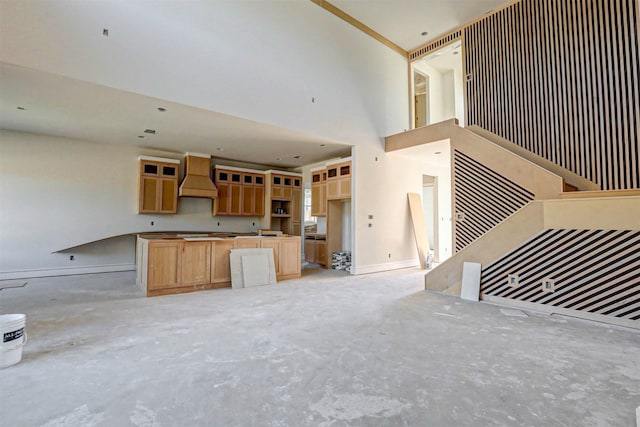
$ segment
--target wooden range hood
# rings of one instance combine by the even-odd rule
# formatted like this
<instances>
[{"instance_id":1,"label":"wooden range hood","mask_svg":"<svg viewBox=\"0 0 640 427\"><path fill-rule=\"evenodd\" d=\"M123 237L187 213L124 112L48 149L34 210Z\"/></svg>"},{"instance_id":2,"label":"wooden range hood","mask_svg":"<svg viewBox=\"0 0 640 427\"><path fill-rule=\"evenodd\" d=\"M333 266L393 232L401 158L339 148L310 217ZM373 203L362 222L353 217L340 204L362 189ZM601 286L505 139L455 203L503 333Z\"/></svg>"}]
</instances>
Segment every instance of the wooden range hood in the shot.
<instances>
[{"instance_id":1,"label":"wooden range hood","mask_svg":"<svg viewBox=\"0 0 640 427\"><path fill-rule=\"evenodd\" d=\"M195 197L215 199L218 195L218 192L210 177L210 155L194 153L186 153L185 176L179 188L179 196L184 197Z\"/></svg>"}]
</instances>

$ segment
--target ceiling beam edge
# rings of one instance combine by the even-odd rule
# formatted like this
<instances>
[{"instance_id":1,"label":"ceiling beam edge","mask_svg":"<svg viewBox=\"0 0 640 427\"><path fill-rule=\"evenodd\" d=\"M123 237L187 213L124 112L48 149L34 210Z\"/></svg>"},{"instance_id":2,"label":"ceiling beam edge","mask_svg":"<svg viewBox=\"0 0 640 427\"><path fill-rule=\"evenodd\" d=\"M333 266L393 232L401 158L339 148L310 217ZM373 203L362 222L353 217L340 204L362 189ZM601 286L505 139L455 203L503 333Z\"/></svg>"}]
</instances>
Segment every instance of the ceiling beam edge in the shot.
<instances>
[{"instance_id":1,"label":"ceiling beam edge","mask_svg":"<svg viewBox=\"0 0 640 427\"><path fill-rule=\"evenodd\" d=\"M399 46L356 19L330 3L324 0L309 0L356 28L393 50L402 56L408 59L408 52Z\"/></svg>"}]
</instances>

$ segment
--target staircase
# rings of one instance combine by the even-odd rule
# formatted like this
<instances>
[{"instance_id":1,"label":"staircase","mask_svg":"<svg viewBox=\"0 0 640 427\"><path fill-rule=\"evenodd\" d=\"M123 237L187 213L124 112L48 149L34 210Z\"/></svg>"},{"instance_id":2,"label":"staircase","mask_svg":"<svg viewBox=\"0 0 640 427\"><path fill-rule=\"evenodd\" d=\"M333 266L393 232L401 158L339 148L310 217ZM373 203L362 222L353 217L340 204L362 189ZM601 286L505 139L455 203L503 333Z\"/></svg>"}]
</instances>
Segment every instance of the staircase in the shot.
<instances>
[{"instance_id":1,"label":"staircase","mask_svg":"<svg viewBox=\"0 0 640 427\"><path fill-rule=\"evenodd\" d=\"M460 296L463 262L476 262L482 265L480 299L507 305L570 315L640 328L640 190L600 191L599 186L479 127L460 128L455 119L386 138L388 152L420 144L449 139L452 151L455 255L425 275L425 289Z\"/></svg>"}]
</instances>

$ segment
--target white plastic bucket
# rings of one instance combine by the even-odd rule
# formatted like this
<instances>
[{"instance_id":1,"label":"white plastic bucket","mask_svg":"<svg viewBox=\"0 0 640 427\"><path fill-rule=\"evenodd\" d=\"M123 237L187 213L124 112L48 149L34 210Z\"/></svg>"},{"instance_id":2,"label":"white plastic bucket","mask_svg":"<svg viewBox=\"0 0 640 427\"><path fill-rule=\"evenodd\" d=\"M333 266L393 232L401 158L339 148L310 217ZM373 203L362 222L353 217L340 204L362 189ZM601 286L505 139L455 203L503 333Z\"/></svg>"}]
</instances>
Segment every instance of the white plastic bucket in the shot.
<instances>
[{"instance_id":1,"label":"white plastic bucket","mask_svg":"<svg viewBox=\"0 0 640 427\"><path fill-rule=\"evenodd\" d=\"M6 314L0 316L0 368L8 367L17 363L21 360L22 354L22 347L27 341L27 335L24 330L26 322L26 315L22 314Z\"/></svg>"}]
</instances>

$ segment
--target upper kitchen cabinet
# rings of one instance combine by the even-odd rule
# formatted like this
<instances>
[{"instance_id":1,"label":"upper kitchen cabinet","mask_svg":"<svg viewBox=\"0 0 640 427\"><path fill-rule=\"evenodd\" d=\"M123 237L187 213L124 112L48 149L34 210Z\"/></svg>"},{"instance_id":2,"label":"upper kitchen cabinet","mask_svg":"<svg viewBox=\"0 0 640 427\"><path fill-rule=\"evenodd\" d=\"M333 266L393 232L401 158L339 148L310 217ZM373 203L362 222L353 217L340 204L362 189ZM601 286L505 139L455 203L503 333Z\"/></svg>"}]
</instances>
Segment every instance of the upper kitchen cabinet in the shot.
<instances>
[{"instance_id":1,"label":"upper kitchen cabinet","mask_svg":"<svg viewBox=\"0 0 640 427\"><path fill-rule=\"evenodd\" d=\"M351 168L352 170L351 160L345 161L344 160L337 163L328 164L326 167L327 176L326 185L326 196L327 200L332 200L351 199Z\"/></svg>"},{"instance_id":2,"label":"upper kitchen cabinet","mask_svg":"<svg viewBox=\"0 0 640 427\"><path fill-rule=\"evenodd\" d=\"M302 223L302 178L301 174L289 172L271 170L266 172L267 183L266 194L266 212L262 222L262 227L270 230L281 231L286 234L295 235L301 235Z\"/></svg>"},{"instance_id":3,"label":"upper kitchen cabinet","mask_svg":"<svg viewBox=\"0 0 640 427\"><path fill-rule=\"evenodd\" d=\"M326 189L326 185L327 175L326 168L318 169L311 169L311 192L312 196L311 201L311 215L317 217L325 217L326 215L327 198Z\"/></svg>"},{"instance_id":4,"label":"upper kitchen cabinet","mask_svg":"<svg viewBox=\"0 0 640 427\"><path fill-rule=\"evenodd\" d=\"M248 216L259 217L264 215L265 207L265 175L260 171L231 167L220 166L215 169L213 174L218 192L218 197L212 202L212 214L218 216Z\"/></svg>"},{"instance_id":5,"label":"upper kitchen cabinet","mask_svg":"<svg viewBox=\"0 0 640 427\"><path fill-rule=\"evenodd\" d=\"M143 156L139 156L139 180L138 203L138 214L173 214L177 213L178 187L178 173L180 161L176 160Z\"/></svg>"}]
</instances>

